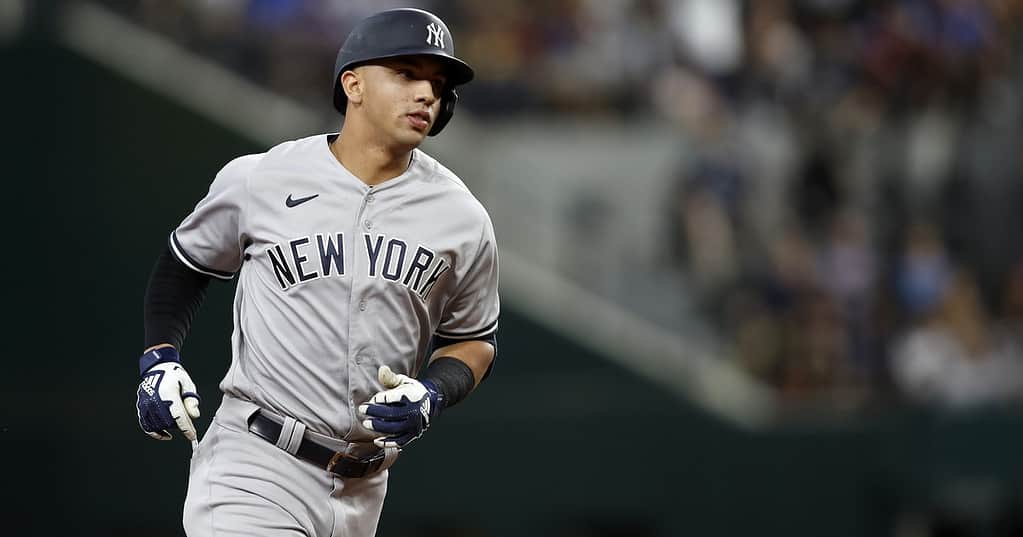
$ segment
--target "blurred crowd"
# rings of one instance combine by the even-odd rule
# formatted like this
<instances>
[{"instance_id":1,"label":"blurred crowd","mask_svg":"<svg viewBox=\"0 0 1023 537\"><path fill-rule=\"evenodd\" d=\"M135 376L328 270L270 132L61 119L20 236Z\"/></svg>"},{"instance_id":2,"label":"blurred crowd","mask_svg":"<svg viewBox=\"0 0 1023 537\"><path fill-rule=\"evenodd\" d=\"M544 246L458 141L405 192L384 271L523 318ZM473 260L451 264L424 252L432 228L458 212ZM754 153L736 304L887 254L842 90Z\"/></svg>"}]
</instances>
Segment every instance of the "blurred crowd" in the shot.
<instances>
[{"instance_id":1,"label":"blurred crowd","mask_svg":"<svg viewBox=\"0 0 1023 537\"><path fill-rule=\"evenodd\" d=\"M1023 0L516 0L395 2L384 0L102 0L110 6L273 89L323 110L328 104L330 66L343 37L356 21L381 9L411 4L436 11L457 35L457 53L475 67L478 81L462 90L462 104L482 117L596 115L622 119L656 116L678 124L685 157L677 166L665 219L670 245L664 259L695 288L701 308L730 343L736 360L791 401L829 400L850 406L896 398L959 407L1023 400L1023 77Z\"/></svg>"},{"instance_id":2,"label":"blurred crowd","mask_svg":"<svg viewBox=\"0 0 1023 537\"><path fill-rule=\"evenodd\" d=\"M732 343L737 360L791 401L827 400L850 406L900 399L960 408L1023 401L1023 194L1023 3L997 0L895 0L867 2L766 0L744 4L742 62L724 71L683 61L661 99L695 137L695 156L679 164L669 217L673 261L694 280L706 311Z\"/></svg>"}]
</instances>

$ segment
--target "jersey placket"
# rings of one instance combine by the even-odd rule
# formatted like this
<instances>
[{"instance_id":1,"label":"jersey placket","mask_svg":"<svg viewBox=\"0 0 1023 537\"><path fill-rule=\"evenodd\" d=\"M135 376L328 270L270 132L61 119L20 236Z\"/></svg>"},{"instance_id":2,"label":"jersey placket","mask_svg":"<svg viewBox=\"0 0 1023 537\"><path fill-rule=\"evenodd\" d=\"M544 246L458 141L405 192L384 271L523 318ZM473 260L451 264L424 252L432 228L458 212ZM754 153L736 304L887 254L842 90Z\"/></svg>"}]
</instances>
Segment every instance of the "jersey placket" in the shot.
<instances>
[{"instance_id":1,"label":"jersey placket","mask_svg":"<svg viewBox=\"0 0 1023 537\"><path fill-rule=\"evenodd\" d=\"M359 421L356 411L357 406L354 400L353 378L359 378L356 369L361 368L368 342L364 340L362 332L357 327L363 325L362 317L369 308L366 293L371 283L360 273L358 277L353 273L350 288L348 326L348 359L346 364L347 378L347 404L350 417L350 429L348 433L357 428ZM369 207L376 199L375 189L371 186L363 192L361 202L352 226L352 256L354 272L368 271L367 265L368 261L363 255L356 255L362 252L363 233L370 233L373 227L372 216Z\"/></svg>"}]
</instances>

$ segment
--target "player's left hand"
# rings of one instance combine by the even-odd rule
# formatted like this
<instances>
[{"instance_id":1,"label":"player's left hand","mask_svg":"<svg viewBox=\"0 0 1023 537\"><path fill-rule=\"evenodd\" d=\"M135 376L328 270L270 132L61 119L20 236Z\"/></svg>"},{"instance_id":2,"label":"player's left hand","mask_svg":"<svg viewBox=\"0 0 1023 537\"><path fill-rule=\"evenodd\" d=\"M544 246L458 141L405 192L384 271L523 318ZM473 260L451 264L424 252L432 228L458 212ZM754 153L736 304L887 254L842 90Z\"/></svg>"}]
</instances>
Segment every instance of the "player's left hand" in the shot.
<instances>
[{"instance_id":1,"label":"player's left hand","mask_svg":"<svg viewBox=\"0 0 1023 537\"><path fill-rule=\"evenodd\" d=\"M380 366L378 373L378 379L386 389L375 394L368 402L359 407L360 412L369 418L362 422L365 428L385 435L374 440L377 446L383 448L403 448L409 443L419 438L428 429L431 419L440 413L441 407L439 391L428 381L423 382L405 375L395 373L387 366Z\"/></svg>"}]
</instances>

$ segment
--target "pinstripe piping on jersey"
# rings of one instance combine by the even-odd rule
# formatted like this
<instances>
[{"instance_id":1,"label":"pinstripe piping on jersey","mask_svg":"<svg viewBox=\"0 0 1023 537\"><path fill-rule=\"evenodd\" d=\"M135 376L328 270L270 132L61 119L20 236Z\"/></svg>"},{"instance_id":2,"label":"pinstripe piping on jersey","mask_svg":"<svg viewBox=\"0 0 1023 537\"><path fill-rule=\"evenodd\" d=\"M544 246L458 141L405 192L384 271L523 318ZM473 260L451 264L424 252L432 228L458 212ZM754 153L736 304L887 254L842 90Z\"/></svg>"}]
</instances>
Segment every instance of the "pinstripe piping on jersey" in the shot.
<instances>
[{"instance_id":1,"label":"pinstripe piping on jersey","mask_svg":"<svg viewBox=\"0 0 1023 537\"><path fill-rule=\"evenodd\" d=\"M495 320L486 326L478 330L465 333L454 333L441 330L437 330L433 333L442 337L450 339L471 339L486 335L491 332L496 331L498 320Z\"/></svg>"},{"instance_id":2,"label":"pinstripe piping on jersey","mask_svg":"<svg viewBox=\"0 0 1023 537\"><path fill-rule=\"evenodd\" d=\"M220 271L206 267L194 260L180 245L176 236L176 231L171 233L169 240L169 245L172 251L180 261L194 271L213 277L224 280L229 280L233 278L234 273Z\"/></svg>"}]
</instances>

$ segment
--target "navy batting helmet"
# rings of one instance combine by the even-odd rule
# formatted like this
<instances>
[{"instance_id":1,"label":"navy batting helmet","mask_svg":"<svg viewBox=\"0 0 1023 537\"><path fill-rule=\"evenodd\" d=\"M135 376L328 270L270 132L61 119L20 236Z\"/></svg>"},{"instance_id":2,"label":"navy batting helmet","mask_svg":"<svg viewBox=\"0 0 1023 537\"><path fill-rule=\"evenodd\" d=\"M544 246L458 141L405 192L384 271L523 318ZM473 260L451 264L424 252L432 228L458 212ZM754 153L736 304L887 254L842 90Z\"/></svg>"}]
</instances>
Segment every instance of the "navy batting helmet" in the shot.
<instances>
[{"instance_id":1,"label":"navy batting helmet","mask_svg":"<svg viewBox=\"0 0 1023 537\"><path fill-rule=\"evenodd\" d=\"M338 54L335 66L332 90L334 107L343 114L346 114L347 97L340 85L340 74L361 64L381 59L413 55L428 55L441 59L446 65L447 83L442 95L440 111L428 135L433 136L440 132L451 118L457 98L454 87L471 81L475 73L468 64L454 56L453 40L444 22L435 15L424 10L412 8L401 8L384 11L371 16L358 23L347 37Z\"/></svg>"}]
</instances>

